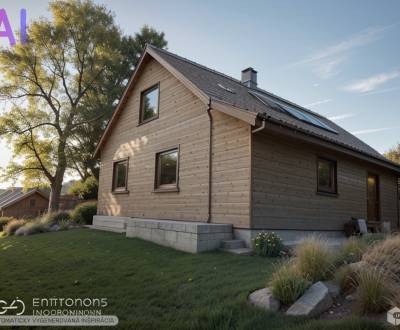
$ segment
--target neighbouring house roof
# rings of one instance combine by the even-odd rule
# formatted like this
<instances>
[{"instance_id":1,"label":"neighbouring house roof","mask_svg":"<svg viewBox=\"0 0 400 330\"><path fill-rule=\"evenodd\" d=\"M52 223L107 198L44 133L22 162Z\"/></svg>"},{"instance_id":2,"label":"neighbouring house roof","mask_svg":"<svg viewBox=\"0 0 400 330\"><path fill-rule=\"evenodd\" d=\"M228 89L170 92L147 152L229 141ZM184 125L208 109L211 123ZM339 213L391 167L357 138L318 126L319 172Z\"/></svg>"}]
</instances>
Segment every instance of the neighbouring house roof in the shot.
<instances>
[{"instance_id":1,"label":"neighbouring house roof","mask_svg":"<svg viewBox=\"0 0 400 330\"><path fill-rule=\"evenodd\" d=\"M400 166L388 160L376 150L333 122L317 113L305 108L262 89L248 87L238 80L172 53L149 45L146 49L116 109L96 150L95 155L97 155L112 125L123 105L138 72L144 58L149 55L155 59L196 94L200 99L211 107L237 117L255 125L257 118L263 118L269 121L304 133L311 136L348 149L374 159L380 163L400 172ZM282 111L277 110L273 102L286 105L306 114L316 117L319 121L333 129L333 132L310 124L296 118ZM272 101L270 105L254 95L257 94L263 96Z\"/></svg>"},{"instance_id":2,"label":"neighbouring house roof","mask_svg":"<svg viewBox=\"0 0 400 330\"><path fill-rule=\"evenodd\" d=\"M24 191L23 188L17 187L18 188L13 188L6 191L0 194L0 210L8 207L24 199L37 193L39 194L46 199L48 199L48 196L46 195L38 189L31 189L27 191Z\"/></svg>"}]
</instances>

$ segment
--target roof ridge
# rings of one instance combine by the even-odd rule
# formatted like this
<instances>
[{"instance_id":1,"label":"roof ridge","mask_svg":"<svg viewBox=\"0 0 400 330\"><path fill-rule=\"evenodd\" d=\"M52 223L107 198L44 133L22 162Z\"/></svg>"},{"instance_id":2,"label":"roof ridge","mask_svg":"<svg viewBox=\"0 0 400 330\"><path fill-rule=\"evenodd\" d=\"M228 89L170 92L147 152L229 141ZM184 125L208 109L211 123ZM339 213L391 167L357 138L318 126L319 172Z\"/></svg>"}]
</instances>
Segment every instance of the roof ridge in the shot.
<instances>
[{"instance_id":1,"label":"roof ridge","mask_svg":"<svg viewBox=\"0 0 400 330\"><path fill-rule=\"evenodd\" d=\"M233 77L216 70L191 60L187 58L181 56L175 53L173 53L165 49L159 48L153 45L149 44L148 46L152 48L167 54L176 58L184 61L201 68L229 79L244 86L241 82L241 81Z\"/></svg>"},{"instance_id":2,"label":"roof ridge","mask_svg":"<svg viewBox=\"0 0 400 330\"><path fill-rule=\"evenodd\" d=\"M248 89L265 93L272 97L274 97L281 101L286 102L290 105L298 107L304 111L308 112L311 114L328 120L328 118L312 110L306 108L296 103L286 99L264 89L258 87L254 88L249 87L245 85L239 80L233 77L216 70L203 65L174 53L171 52L165 49L159 48L153 45L148 44L148 46L158 51L160 51L166 54L174 57L178 59L206 70L231 80L236 83Z\"/></svg>"}]
</instances>

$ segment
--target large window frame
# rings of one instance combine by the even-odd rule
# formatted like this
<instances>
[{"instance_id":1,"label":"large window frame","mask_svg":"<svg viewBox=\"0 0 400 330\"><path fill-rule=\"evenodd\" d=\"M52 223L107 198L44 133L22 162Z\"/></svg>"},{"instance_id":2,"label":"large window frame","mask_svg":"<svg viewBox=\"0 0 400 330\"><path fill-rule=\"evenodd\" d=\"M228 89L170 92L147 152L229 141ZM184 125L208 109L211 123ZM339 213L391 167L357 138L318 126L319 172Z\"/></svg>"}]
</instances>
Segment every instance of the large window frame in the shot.
<instances>
[{"instance_id":1,"label":"large window frame","mask_svg":"<svg viewBox=\"0 0 400 330\"><path fill-rule=\"evenodd\" d=\"M179 176L180 154L180 145L166 149L162 150L156 153L155 158L155 171L154 188L154 192L179 192ZM175 179L175 183L169 184L161 184L162 180L161 179L162 174L161 161L161 157L175 152L177 153L176 164Z\"/></svg>"},{"instance_id":2,"label":"large window frame","mask_svg":"<svg viewBox=\"0 0 400 330\"><path fill-rule=\"evenodd\" d=\"M124 159L120 159L113 161L112 182L112 192L115 193L128 193L128 183L129 163L129 158L122 158ZM126 164L125 177L124 183L125 182L124 186L118 187L116 185L118 180L117 179L116 175L118 175L117 167L122 164Z\"/></svg>"},{"instance_id":3,"label":"large window frame","mask_svg":"<svg viewBox=\"0 0 400 330\"><path fill-rule=\"evenodd\" d=\"M316 165L317 183L317 193L335 196L338 194L337 172L337 161L333 159L325 157L318 156L317 159ZM329 163L330 179L329 181L332 183L332 186L328 188L321 186L320 181L320 173L319 168L320 162Z\"/></svg>"},{"instance_id":4,"label":"large window frame","mask_svg":"<svg viewBox=\"0 0 400 330\"><path fill-rule=\"evenodd\" d=\"M144 124L159 118L160 100L160 83L158 83L142 91L140 97L140 108L139 125ZM158 94L157 101L157 113L153 116L149 118L145 119L144 118L144 99L146 95L154 91L157 90Z\"/></svg>"}]
</instances>

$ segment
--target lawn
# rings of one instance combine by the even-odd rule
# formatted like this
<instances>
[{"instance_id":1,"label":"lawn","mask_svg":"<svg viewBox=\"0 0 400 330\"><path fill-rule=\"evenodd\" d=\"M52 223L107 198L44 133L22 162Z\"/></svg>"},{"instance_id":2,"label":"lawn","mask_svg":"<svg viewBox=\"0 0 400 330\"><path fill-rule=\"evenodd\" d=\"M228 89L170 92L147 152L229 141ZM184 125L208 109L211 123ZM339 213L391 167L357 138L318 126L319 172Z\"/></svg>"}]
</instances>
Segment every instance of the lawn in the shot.
<instances>
[{"instance_id":1,"label":"lawn","mask_svg":"<svg viewBox=\"0 0 400 330\"><path fill-rule=\"evenodd\" d=\"M117 315L120 319L119 328L140 329L317 329L384 329L380 324L353 319L338 322L312 321L265 312L248 305L246 299L249 292L264 286L271 273L275 260L257 257L243 257L220 252L205 253L196 255L180 252L137 239L128 239L120 234L94 231L86 229L78 229L69 231L41 234L25 237L0 238L0 298L8 300L17 297L29 302L34 297L107 297L109 305L103 312L107 314Z\"/></svg>"}]
</instances>

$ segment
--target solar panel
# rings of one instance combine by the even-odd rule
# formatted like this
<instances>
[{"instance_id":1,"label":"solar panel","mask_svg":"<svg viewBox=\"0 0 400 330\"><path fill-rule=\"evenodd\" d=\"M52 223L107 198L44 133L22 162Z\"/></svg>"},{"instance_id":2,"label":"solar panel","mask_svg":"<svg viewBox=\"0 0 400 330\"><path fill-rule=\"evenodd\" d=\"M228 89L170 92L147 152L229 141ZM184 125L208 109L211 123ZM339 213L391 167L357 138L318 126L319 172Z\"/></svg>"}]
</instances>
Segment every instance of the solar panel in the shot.
<instances>
[{"instance_id":1,"label":"solar panel","mask_svg":"<svg viewBox=\"0 0 400 330\"><path fill-rule=\"evenodd\" d=\"M261 101L261 102L282 112L290 115L302 121L312 125L329 131L333 133L338 134L338 132L323 122L313 115L300 110L294 107L284 103L271 98L266 95L252 91L249 91L249 93Z\"/></svg>"}]
</instances>

